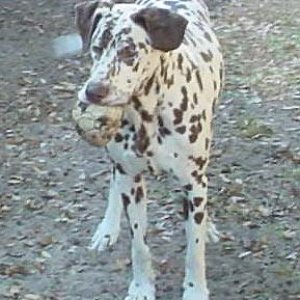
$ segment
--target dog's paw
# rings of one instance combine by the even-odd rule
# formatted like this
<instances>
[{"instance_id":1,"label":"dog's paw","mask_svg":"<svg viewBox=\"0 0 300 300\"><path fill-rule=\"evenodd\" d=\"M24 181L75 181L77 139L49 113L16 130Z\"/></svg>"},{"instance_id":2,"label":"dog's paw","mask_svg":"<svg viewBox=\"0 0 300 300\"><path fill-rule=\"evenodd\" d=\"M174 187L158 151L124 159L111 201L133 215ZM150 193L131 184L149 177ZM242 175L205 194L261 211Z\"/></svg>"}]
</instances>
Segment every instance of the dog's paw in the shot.
<instances>
[{"instance_id":1,"label":"dog's paw","mask_svg":"<svg viewBox=\"0 0 300 300\"><path fill-rule=\"evenodd\" d=\"M134 281L132 281L128 292L128 296L124 299L127 300L155 300L155 289L154 285L150 284L151 283L143 284L139 284Z\"/></svg>"},{"instance_id":2,"label":"dog's paw","mask_svg":"<svg viewBox=\"0 0 300 300\"><path fill-rule=\"evenodd\" d=\"M118 238L119 234L120 228L114 224L111 224L104 219L98 226L96 231L92 238L91 244L89 248L93 250L103 251L115 244Z\"/></svg>"},{"instance_id":3,"label":"dog's paw","mask_svg":"<svg viewBox=\"0 0 300 300\"><path fill-rule=\"evenodd\" d=\"M205 289L198 287L195 286L191 283L189 283L184 289L183 300L209 300L209 292L205 287Z\"/></svg>"}]
</instances>

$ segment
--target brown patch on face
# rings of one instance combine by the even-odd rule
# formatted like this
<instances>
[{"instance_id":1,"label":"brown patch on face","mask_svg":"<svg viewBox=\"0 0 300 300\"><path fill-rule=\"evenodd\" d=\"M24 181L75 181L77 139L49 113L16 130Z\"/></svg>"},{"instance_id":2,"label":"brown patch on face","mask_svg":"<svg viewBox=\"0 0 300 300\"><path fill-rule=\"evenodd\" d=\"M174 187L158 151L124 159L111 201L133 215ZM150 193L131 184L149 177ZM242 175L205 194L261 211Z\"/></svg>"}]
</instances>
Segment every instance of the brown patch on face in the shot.
<instances>
[{"instance_id":1,"label":"brown patch on face","mask_svg":"<svg viewBox=\"0 0 300 300\"><path fill-rule=\"evenodd\" d=\"M202 197L194 197L193 200L195 206L198 207L199 207L204 200L204 198Z\"/></svg>"},{"instance_id":2,"label":"brown patch on face","mask_svg":"<svg viewBox=\"0 0 300 300\"><path fill-rule=\"evenodd\" d=\"M140 185L138 188L137 186L135 198L135 202L138 203L141 201L144 196L144 192L142 187Z\"/></svg>"},{"instance_id":3,"label":"brown patch on face","mask_svg":"<svg viewBox=\"0 0 300 300\"><path fill-rule=\"evenodd\" d=\"M121 49L117 51L117 55L118 59L124 63L129 66L133 66L137 53L136 46L132 38L131 38L126 41L126 46L125 46Z\"/></svg>"},{"instance_id":4,"label":"brown patch on face","mask_svg":"<svg viewBox=\"0 0 300 300\"><path fill-rule=\"evenodd\" d=\"M110 27L106 29L103 33L101 37L100 46L99 44L99 49L103 50L107 48L109 44L112 41L113 37L113 36L111 32L111 28Z\"/></svg>"},{"instance_id":5,"label":"brown patch on face","mask_svg":"<svg viewBox=\"0 0 300 300\"><path fill-rule=\"evenodd\" d=\"M197 225L198 224L200 225L201 224L204 217L204 213L203 212L199 212L194 215L194 219Z\"/></svg>"},{"instance_id":6,"label":"brown patch on face","mask_svg":"<svg viewBox=\"0 0 300 300\"><path fill-rule=\"evenodd\" d=\"M145 51L146 55L148 52L148 50L145 44L141 42L139 42L138 45L139 48Z\"/></svg>"},{"instance_id":7,"label":"brown patch on face","mask_svg":"<svg viewBox=\"0 0 300 300\"><path fill-rule=\"evenodd\" d=\"M177 125L181 123L183 119L183 112L179 109L175 108L173 111L173 113L175 117L174 122L173 120L174 125Z\"/></svg>"},{"instance_id":8,"label":"brown patch on face","mask_svg":"<svg viewBox=\"0 0 300 300\"><path fill-rule=\"evenodd\" d=\"M189 215L189 203L187 199L183 199L183 212L184 220L187 220Z\"/></svg>"}]
</instances>

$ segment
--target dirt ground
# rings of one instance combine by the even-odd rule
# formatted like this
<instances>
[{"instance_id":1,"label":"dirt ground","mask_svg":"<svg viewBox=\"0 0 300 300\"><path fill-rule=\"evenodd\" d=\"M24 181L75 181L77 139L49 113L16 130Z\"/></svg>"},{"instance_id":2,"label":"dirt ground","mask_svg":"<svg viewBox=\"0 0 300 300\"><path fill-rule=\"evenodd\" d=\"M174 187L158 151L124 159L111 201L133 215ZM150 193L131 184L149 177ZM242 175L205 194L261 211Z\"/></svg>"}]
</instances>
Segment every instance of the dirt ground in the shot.
<instances>
[{"instance_id":1,"label":"dirt ground","mask_svg":"<svg viewBox=\"0 0 300 300\"><path fill-rule=\"evenodd\" d=\"M124 298L131 277L129 232L125 221L118 244L110 252L94 253L87 249L91 236L104 212L108 189L109 163L103 151L92 147L79 139L71 123L70 112L79 84L85 80L88 69L88 59L79 56L62 59L55 59L49 42L58 35L73 32L73 6L76 0L0 0L0 111L1 115L0 148L1 179L0 188L0 299L47 300L108 300ZM209 244L207 253L209 286L212 300L279 300L300 299L300 239L299 235L300 221L299 205L300 189L300 0L219 0L211 2L212 16L225 53L227 76L226 88L216 118L214 144L210 169L210 212L223 236L218 244ZM165 177L158 182L149 177L149 238L157 275L158 299L171 300L180 299L185 247L185 242L180 201L171 201L176 195L176 183Z\"/></svg>"}]
</instances>

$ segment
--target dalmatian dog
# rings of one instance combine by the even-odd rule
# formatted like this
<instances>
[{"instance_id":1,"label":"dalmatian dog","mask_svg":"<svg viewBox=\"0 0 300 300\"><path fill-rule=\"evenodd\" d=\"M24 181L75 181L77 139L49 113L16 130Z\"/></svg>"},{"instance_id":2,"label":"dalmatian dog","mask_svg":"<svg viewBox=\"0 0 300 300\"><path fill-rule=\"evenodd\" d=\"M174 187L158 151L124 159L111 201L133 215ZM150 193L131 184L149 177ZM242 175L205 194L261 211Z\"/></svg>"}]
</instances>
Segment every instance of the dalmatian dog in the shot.
<instances>
[{"instance_id":1,"label":"dalmatian dog","mask_svg":"<svg viewBox=\"0 0 300 300\"><path fill-rule=\"evenodd\" d=\"M223 80L223 62L219 44L211 27L207 5L201 0L139 0L133 3L115 3L108 1L101 0L82 3L76 6L76 22L85 49L90 51L93 62L90 75L79 93L79 104L85 106L90 104L114 106L121 105L124 109L122 124L113 138L105 147L112 162L110 190L107 210L92 239L91 248L101 251L113 245L117 240L119 233L121 216L123 209L129 221L132 239L132 257L133 277L126 300L155 300L155 278L151 263L150 251L146 241L146 232L147 222L146 207L147 199L143 173L148 171L154 174L163 171L175 175L185 196L183 207L187 240L187 248L183 300L209 300L209 295L205 272L205 246L207 233L214 235L214 227L210 223L206 211L208 182L206 174L212 137L212 124L214 109L217 104Z\"/></svg>"}]
</instances>

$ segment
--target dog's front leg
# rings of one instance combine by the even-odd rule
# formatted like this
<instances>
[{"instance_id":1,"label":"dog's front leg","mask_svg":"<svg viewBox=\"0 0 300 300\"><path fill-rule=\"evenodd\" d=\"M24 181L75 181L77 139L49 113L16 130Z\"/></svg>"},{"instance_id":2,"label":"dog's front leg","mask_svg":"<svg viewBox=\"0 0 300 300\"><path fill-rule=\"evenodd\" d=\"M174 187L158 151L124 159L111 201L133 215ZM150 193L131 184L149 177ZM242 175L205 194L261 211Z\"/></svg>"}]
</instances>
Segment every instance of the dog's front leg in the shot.
<instances>
[{"instance_id":1,"label":"dog's front leg","mask_svg":"<svg viewBox=\"0 0 300 300\"><path fill-rule=\"evenodd\" d=\"M129 221L130 229L132 237L132 256L133 278L129 288L128 295L125 300L155 300L155 293L154 276L149 248L146 243L147 212L146 194L144 183L142 176L138 175L135 178L135 186L131 194L122 194L123 198L124 208Z\"/></svg>"},{"instance_id":2,"label":"dog's front leg","mask_svg":"<svg viewBox=\"0 0 300 300\"><path fill-rule=\"evenodd\" d=\"M122 193L130 194L131 190L135 184L133 180L132 176L127 175L117 164L114 163L111 177L110 186L108 205L103 219L98 226L96 232L92 238L92 242L90 248L95 250L102 251L111 246L116 242L119 234L120 228L121 216L123 208L122 201Z\"/></svg>"},{"instance_id":3,"label":"dog's front leg","mask_svg":"<svg viewBox=\"0 0 300 300\"><path fill-rule=\"evenodd\" d=\"M183 300L209 300L209 292L207 288L206 278L205 253L205 244L207 237L207 213L206 209L207 195L207 180L205 174L199 174L196 181L195 178L190 178L190 183L186 185L187 190L186 191L187 197L184 201L184 207L185 223L187 239L186 267L186 271L184 283L184 291Z\"/></svg>"}]
</instances>

